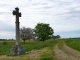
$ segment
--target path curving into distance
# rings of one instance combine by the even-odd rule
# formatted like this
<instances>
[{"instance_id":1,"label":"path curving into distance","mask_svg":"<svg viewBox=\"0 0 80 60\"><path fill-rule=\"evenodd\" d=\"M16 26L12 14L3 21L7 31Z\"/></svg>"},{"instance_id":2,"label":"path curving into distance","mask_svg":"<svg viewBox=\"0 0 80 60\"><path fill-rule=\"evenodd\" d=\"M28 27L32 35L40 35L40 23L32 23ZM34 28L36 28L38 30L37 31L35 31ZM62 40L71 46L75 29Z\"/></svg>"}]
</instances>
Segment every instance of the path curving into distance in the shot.
<instances>
[{"instance_id":1,"label":"path curving into distance","mask_svg":"<svg viewBox=\"0 0 80 60\"><path fill-rule=\"evenodd\" d=\"M61 50L59 47L59 43L55 45L57 46L54 47L55 58L56 56L57 60L80 60L80 52L69 47L63 42L62 41L63 45ZM60 44L61 44L61 43L60 42Z\"/></svg>"}]
</instances>

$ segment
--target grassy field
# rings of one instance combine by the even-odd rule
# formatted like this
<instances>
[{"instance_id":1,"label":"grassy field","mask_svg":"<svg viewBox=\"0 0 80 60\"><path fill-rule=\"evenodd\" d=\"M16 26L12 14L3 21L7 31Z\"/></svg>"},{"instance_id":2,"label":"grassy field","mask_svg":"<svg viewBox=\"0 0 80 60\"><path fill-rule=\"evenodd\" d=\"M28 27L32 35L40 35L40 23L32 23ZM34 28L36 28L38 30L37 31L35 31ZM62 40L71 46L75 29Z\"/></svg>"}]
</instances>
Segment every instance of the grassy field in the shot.
<instances>
[{"instance_id":1,"label":"grassy field","mask_svg":"<svg viewBox=\"0 0 80 60\"><path fill-rule=\"evenodd\" d=\"M17 60L15 59L20 60L57 60L54 53L55 53L54 50L54 45L55 47L58 42L58 48L61 50L63 48L63 44L64 42L69 46L72 48L77 50L80 51L80 39L62 39L58 40L48 40L44 42L38 41L26 41L24 44L22 40L21 42L21 44L26 50L26 52L29 52L23 55L17 56L19 57L16 56L12 57L14 56L9 56L10 52L10 49L13 48L11 47L15 45L15 41L0 41L0 60L2 59L3 60L3 59L6 60L7 59L8 60L12 60L10 59ZM34 58L35 55L36 58Z\"/></svg>"},{"instance_id":2,"label":"grassy field","mask_svg":"<svg viewBox=\"0 0 80 60\"><path fill-rule=\"evenodd\" d=\"M80 39L68 39L64 41L66 42L66 44L72 48L77 50L80 51Z\"/></svg>"},{"instance_id":3,"label":"grassy field","mask_svg":"<svg viewBox=\"0 0 80 60\"><path fill-rule=\"evenodd\" d=\"M55 41L47 41L43 42L37 41L28 41L25 43L21 42L21 44L26 50L28 52L32 50L36 50L34 49L38 50L45 47L52 47L58 42L54 40ZM12 48L13 45L14 47L15 43L14 41L1 41L0 44L0 55L6 55L10 53L10 49Z\"/></svg>"}]
</instances>

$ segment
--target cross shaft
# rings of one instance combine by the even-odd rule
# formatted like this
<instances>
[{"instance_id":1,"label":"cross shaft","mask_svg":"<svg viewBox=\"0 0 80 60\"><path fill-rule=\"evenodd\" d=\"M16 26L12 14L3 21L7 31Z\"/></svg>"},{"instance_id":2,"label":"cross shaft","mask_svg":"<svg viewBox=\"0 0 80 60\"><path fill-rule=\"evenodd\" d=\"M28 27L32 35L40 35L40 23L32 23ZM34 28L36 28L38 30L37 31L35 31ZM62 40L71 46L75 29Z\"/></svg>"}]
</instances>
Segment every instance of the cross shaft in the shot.
<instances>
[{"instance_id":1,"label":"cross shaft","mask_svg":"<svg viewBox=\"0 0 80 60\"><path fill-rule=\"evenodd\" d=\"M16 23L15 21L16 25L16 45L20 45L20 36L19 32L20 28L19 30L19 25L20 21L19 23L19 17L21 17L21 13L19 13L19 8L15 8L14 12L13 10L13 15L16 15Z\"/></svg>"}]
</instances>

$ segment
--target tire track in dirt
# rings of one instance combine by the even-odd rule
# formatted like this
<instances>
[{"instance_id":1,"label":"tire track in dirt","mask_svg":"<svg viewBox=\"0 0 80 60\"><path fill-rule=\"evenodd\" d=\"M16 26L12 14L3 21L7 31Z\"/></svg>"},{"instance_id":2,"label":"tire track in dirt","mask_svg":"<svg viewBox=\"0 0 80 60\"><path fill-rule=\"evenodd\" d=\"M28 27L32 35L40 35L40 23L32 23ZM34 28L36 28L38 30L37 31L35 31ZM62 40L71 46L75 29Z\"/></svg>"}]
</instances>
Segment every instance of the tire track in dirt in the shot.
<instances>
[{"instance_id":1,"label":"tire track in dirt","mask_svg":"<svg viewBox=\"0 0 80 60\"><path fill-rule=\"evenodd\" d=\"M74 56L80 59L80 51L75 50L69 47L64 43L63 50L66 52L68 52Z\"/></svg>"},{"instance_id":2,"label":"tire track in dirt","mask_svg":"<svg viewBox=\"0 0 80 60\"><path fill-rule=\"evenodd\" d=\"M80 60L80 52L73 49L69 47L64 43L63 44L63 48L61 49L60 50L58 46L59 42L54 48L55 58L56 56L57 60Z\"/></svg>"}]
</instances>

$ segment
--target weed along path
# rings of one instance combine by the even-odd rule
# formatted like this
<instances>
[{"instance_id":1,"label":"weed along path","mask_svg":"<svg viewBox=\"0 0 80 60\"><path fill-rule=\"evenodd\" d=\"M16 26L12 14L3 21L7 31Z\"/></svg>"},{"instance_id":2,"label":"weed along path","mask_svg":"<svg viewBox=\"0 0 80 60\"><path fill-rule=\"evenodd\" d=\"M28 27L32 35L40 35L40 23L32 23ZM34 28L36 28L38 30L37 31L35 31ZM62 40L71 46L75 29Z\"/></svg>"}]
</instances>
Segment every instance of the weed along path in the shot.
<instances>
[{"instance_id":1,"label":"weed along path","mask_svg":"<svg viewBox=\"0 0 80 60\"><path fill-rule=\"evenodd\" d=\"M59 43L55 45L54 50L55 56L57 59L58 60L80 60L80 52L73 49L69 47L62 41L59 42Z\"/></svg>"}]
</instances>

